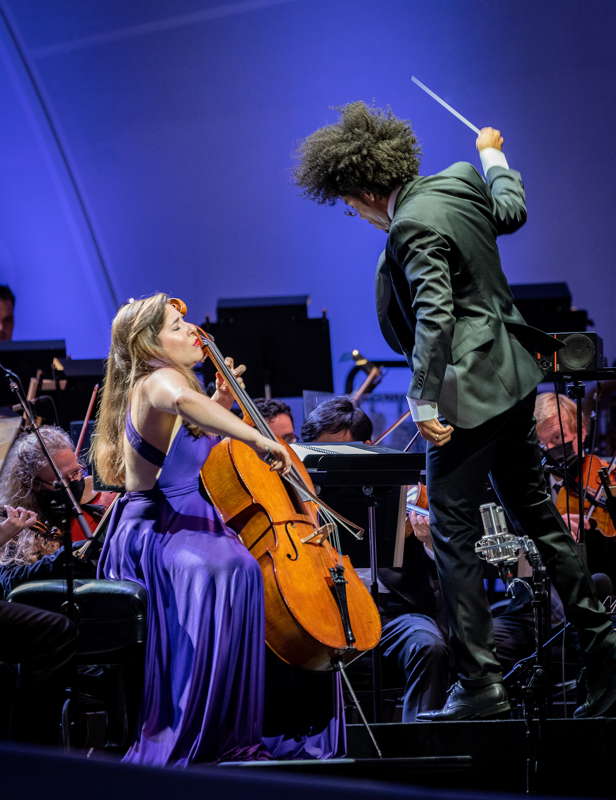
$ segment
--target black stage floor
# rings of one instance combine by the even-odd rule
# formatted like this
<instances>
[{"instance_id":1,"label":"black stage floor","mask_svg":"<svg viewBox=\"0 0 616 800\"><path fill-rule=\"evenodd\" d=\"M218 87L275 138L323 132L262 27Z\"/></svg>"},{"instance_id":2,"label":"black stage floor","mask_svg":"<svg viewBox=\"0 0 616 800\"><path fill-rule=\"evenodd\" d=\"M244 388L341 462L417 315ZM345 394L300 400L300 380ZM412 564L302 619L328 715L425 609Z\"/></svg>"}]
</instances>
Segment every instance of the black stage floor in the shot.
<instances>
[{"instance_id":1,"label":"black stage floor","mask_svg":"<svg viewBox=\"0 0 616 800\"><path fill-rule=\"evenodd\" d=\"M169 800L169 796L190 800L235 800L241 798L259 800L314 800L315 796L345 800L415 798L419 800L456 800L482 797L488 800L523 795L528 781L535 797L614 797L616 793L616 717L587 720L551 719L529 731L522 720L510 720L404 724L392 723L372 726L385 758L376 759L365 730L359 725L348 725L348 758L325 761L260 761L178 769L137 767L120 763L119 758L101 754L86 758L84 753L65 754L55 749L44 750L0 742L0 783L6 795L38 799L58 796L64 800L133 800L141 796L153 800Z\"/></svg>"},{"instance_id":2,"label":"black stage floor","mask_svg":"<svg viewBox=\"0 0 616 800\"><path fill-rule=\"evenodd\" d=\"M540 726L535 723L529 729L523 720L507 720L404 724L400 723L379 724L371 727L385 758L378 760L364 728L359 725L348 725L348 757L327 762L255 762L240 765L263 773L269 770L366 779L391 783L454 790L525 794L528 785L534 794L579 797L616 797L616 717L585 720L548 719Z\"/></svg>"},{"instance_id":3,"label":"black stage floor","mask_svg":"<svg viewBox=\"0 0 616 800\"><path fill-rule=\"evenodd\" d=\"M543 794L614 797L616 793L616 718L598 718L589 720L549 719L539 725L535 723L529 727L523 720L509 720L383 724L376 726L375 736L386 758L470 756L471 765L458 777L460 787L501 792L523 792L529 780L535 792ZM348 727L348 753L356 758L372 758L374 753L365 730L356 724Z\"/></svg>"}]
</instances>

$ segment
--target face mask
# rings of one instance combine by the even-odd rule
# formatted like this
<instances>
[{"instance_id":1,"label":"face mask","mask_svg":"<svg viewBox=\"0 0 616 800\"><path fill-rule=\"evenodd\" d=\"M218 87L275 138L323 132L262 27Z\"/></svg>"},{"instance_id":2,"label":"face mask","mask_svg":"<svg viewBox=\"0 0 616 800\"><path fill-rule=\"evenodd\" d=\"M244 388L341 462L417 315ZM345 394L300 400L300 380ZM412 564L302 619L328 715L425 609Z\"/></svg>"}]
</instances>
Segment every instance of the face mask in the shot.
<instances>
[{"instance_id":1,"label":"face mask","mask_svg":"<svg viewBox=\"0 0 616 800\"><path fill-rule=\"evenodd\" d=\"M35 493L42 511L52 518L57 519L66 515L68 507L68 500L62 489L42 489ZM72 480L67 484L78 503L80 501L85 489L85 480L83 477L77 480Z\"/></svg>"},{"instance_id":2,"label":"face mask","mask_svg":"<svg viewBox=\"0 0 616 800\"><path fill-rule=\"evenodd\" d=\"M567 442L566 444L553 447L545 450L544 452L546 465L549 469L561 471L568 470L572 470L575 464L577 457L573 450L573 442Z\"/></svg>"}]
</instances>

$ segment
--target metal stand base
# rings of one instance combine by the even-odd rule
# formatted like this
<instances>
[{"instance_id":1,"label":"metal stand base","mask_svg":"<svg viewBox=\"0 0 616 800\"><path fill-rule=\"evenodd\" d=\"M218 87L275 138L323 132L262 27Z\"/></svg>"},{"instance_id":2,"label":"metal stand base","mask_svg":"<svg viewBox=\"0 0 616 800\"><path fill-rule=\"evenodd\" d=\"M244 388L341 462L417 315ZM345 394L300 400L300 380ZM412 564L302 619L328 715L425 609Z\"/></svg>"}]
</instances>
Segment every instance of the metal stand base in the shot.
<instances>
[{"instance_id":1,"label":"metal stand base","mask_svg":"<svg viewBox=\"0 0 616 800\"><path fill-rule=\"evenodd\" d=\"M379 759L383 759L383 756L372 730L370 725L367 720L360 703L358 699L347 675L344 666L341 662L337 662L335 666L336 670L340 672L347 689L351 697L353 703L359 715L363 725L368 734L374 748L376 754Z\"/></svg>"}]
</instances>

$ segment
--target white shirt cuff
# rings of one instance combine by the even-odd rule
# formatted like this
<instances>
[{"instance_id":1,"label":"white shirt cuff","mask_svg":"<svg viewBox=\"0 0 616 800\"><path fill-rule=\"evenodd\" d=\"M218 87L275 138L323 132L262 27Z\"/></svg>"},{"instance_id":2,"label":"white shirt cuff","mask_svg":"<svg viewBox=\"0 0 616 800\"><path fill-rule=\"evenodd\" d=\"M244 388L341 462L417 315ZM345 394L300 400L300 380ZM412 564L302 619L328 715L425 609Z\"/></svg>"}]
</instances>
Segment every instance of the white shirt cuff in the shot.
<instances>
[{"instance_id":1,"label":"white shirt cuff","mask_svg":"<svg viewBox=\"0 0 616 800\"><path fill-rule=\"evenodd\" d=\"M488 147L479 151L482 166L485 176L491 167L498 166L508 169L509 167L505 154L497 148Z\"/></svg>"},{"instance_id":2,"label":"white shirt cuff","mask_svg":"<svg viewBox=\"0 0 616 800\"><path fill-rule=\"evenodd\" d=\"M438 417L438 407L436 403L429 401L417 400L407 397L407 400L412 417L414 422L425 421Z\"/></svg>"}]
</instances>

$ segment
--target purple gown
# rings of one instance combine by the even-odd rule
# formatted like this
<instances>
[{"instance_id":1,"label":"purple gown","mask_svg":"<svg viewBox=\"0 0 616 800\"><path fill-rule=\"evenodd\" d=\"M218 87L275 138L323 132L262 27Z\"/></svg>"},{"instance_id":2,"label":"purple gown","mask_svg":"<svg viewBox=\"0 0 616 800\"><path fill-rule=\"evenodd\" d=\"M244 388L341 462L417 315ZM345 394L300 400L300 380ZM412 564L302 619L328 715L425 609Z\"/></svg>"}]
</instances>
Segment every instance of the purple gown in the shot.
<instances>
[{"instance_id":1,"label":"purple gown","mask_svg":"<svg viewBox=\"0 0 616 800\"><path fill-rule=\"evenodd\" d=\"M263 758L332 757L344 747L344 725L339 681L333 681L328 722L317 731L307 725L305 734L289 738L284 734L262 739L264 701L264 606L261 568L233 531L226 526L201 489L199 472L216 440L205 436L196 438L182 425L166 455L140 437L127 414L126 435L132 447L147 460L163 469L153 490L125 493L113 510L98 569L107 579L127 579L142 584L149 594L144 688L139 733L123 759L134 763L184 766L190 763Z\"/></svg>"}]
</instances>

